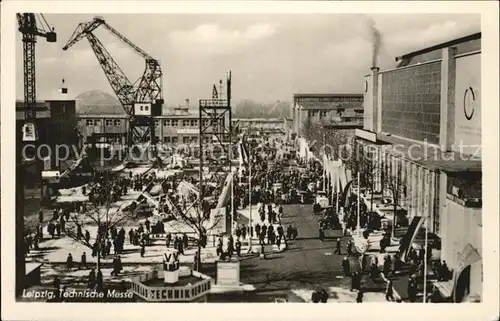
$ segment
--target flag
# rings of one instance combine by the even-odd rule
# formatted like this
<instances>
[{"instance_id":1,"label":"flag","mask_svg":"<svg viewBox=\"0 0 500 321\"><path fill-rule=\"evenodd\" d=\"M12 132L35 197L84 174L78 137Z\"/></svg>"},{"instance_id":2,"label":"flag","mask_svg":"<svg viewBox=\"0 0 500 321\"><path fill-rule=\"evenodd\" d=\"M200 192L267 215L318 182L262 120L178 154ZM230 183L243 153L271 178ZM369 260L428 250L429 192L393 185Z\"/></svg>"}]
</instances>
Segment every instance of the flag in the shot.
<instances>
[{"instance_id":1,"label":"flag","mask_svg":"<svg viewBox=\"0 0 500 321\"><path fill-rule=\"evenodd\" d=\"M415 216L409 226L407 232L403 238L400 246L399 251L401 254L401 261L406 262L408 258L410 248L418 232L424 221L424 218L420 216ZM393 223L393 225L393 230L395 227ZM394 218L393 221L394 223Z\"/></svg>"},{"instance_id":2,"label":"flag","mask_svg":"<svg viewBox=\"0 0 500 321\"><path fill-rule=\"evenodd\" d=\"M344 207L347 207L348 205L348 195L350 191L351 186L354 181L355 180L351 180L351 181L347 183L343 191L342 196L340 202Z\"/></svg>"},{"instance_id":3,"label":"flag","mask_svg":"<svg viewBox=\"0 0 500 321\"><path fill-rule=\"evenodd\" d=\"M469 242L460 255L457 262L456 268L453 275L453 295L454 303L456 300L456 292L457 282L460 275L463 270L467 267L482 259L479 253L476 248L474 248Z\"/></svg>"},{"instance_id":4,"label":"flag","mask_svg":"<svg viewBox=\"0 0 500 321\"><path fill-rule=\"evenodd\" d=\"M341 165L339 171L340 169L340 182L342 187L347 186L348 182L347 178L345 165Z\"/></svg>"}]
</instances>

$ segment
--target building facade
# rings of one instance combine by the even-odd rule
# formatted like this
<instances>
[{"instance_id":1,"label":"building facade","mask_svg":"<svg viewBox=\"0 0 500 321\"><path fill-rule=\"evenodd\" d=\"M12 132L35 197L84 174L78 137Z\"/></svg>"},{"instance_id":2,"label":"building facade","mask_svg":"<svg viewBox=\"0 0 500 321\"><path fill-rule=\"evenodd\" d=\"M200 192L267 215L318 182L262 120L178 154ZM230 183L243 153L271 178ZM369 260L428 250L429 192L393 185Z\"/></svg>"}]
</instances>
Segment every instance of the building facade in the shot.
<instances>
[{"instance_id":1,"label":"building facade","mask_svg":"<svg viewBox=\"0 0 500 321\"><path fill-rule=\"evenodd\" d=\"M376 192L387 192L387 182L397 180L400 192L399 203L408 213L409 218L420 217L424 219L423 225L441 241L441 257L453 271L458 272L454 300L461 301L467 296L482 297L482 237L481 208L482 200L481 181L482 177L481 152L481 33L475 34L398 57L399 65L393 69L381 71L377 68L372 68L371 73L364 78L364 118L362 130L357 130L355 150L364 155L370 155L371 168L374 176L374 188ZM445 296L452 296L444 290L450 287L438 287Z\"/></svg>"},{"instance_id":2,"label":"building facade","mask_svg":"<svg viewBox=\"0 0 500 321\"><path fill-rule=\"evenodd\" d=\"M36 119L35 123L37 140L37 145L45 147L39 147L40 157L55 156L55 150L57 145L72 145L77 144L78 138L76 129L77 125L75 109L75 100L70 100L63 97L60 99L54 99L43 101L37 101L36 106ZM25 122L25 110L23 101L16 101L16 134L18 147L22 149L28 144L33 144L33 142L23 142L23 126ZM49 170L55 162L53 158L50 165L47 164L45 170ZM26 153L36 152L32 148L25 148ZM30 154L27 158L35 156ZM64 157L64 155L59 156Z\"/></svg>"},{"instance_id":3,"label":"building facade","mask_svg":"<svg viewBox=\"0 0 500 321\"><path fill-rule=\"evenodd\" d=\"M294 94L291 114L294 124L293 123L294 132L301 136L304 130L312 125L321 125L357 128L362 128L363 124L364 114L363 104L364 94Z\"/></svg>"},{"instance_id":4,"label":"building facade","mask_svg":"<svg viewBox=\"0 0 500 321\"><path fill-rule=\"evenodd\" d=\"M175 108L162 115L154 117L156 141L166 146L175 146L181 144L188 145L192 144L195 145L199 144L199 114L193 112L187 108ZM107 140L103 138L100 142L115 145L125 144L128 130L128 118L126 114L111 114L87 113L78 115L78 127L85 142L89 143L94 135L107 136ZM241 119L233 118L232 121L233 126L242 129L250 127L255 130L265 133L286 133L285 119L260 119L256 118L246 119ZM209 126L210 120L207 118L202 120L205 126Z\"/></svg>"}]
</instances>

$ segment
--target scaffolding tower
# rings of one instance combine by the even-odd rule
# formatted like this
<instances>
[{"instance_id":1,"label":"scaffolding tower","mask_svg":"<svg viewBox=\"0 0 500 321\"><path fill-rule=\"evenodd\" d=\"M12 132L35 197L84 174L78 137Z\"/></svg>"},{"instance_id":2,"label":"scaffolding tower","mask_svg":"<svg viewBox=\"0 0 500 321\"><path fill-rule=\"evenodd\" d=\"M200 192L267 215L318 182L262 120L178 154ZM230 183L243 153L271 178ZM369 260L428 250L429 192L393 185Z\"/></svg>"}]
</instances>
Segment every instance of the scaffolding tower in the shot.
<instances>
[{"instance_id":1,"label":"scaffolding tower","mask_svg":"<svg viewBox=\"0 0 500 321\"><path fill-rule=\"evenodd\" d=\"M231 72L229 71L227 75L226 84L226 98L221 97L222 87L222 79L218 90L214 84L212 96L212 99L201 99L199 102L199 148L200 170L200 195L204 198L204 172L206 168L216 176L221 176L225 178L231 171L232 147L232 123L231 100Z\"/></svg>"}]
</instances>

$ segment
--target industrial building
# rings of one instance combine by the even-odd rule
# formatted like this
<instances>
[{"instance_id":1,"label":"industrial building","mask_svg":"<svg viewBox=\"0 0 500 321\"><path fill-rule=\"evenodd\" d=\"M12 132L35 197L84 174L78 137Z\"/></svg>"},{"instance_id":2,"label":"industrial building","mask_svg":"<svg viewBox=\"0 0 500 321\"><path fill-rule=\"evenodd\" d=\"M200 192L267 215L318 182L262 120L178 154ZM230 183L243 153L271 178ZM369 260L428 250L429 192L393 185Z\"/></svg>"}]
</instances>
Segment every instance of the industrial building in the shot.
<instances>
[{"instance_id":1,"label":"industrial building","mask_svg":"<svg viewBox=\"0 0 500 321\"><path fill-rule=\"evenodd\" d=\"M58 93L46 101L36 101L35 135L38 139L36 143L39 154L44 160L43 167L38 170L49 170L55 168L55 154L56 146L61 145L78 146L79 141L75 108L75 100L68 99L65 94ZM36 154L34 142L28 140L18 139L17 148L24 149L23 162L26 166L26 172L28 176L23 181L28 185L33 185L40 180L34 176L29 175L36 175L37 170L34 167L35 163L32 159ZM25 113L24 101L16 101L16 134L18 138L27 135L24 133ZM45 158L50 157L50 161ZM69 148L70 152L74 150Z\"/></svg>"},{"instance_id":2,"label":"industrial building","mask_svg":"<svg viewBox=\"0 0 500 321\"><path fill-rule=\"evenodd\" d=\"M125 145L128 129L128 116L115 98L108 94L97 90L81 94L76 99L78 127L85 144L96 144ZM197 145L199 137L199 112L186 105L173 108L164 108L161 116L154 116L155 131L156 141L167 146L175 146L181 144L190 144ZM285 119L244 119L232 118L232 124L240 129L246 129L249 125L254 130L267 133L275 132L286 133ZM205 127L209 125L210 119L203 119Z\"/></svg>"},{"instance_id":3,"label":"industrial building","mask_svg":"<svg viewBox=\"0 0 500 321\"><path fill-rule=\"evenodd\" d=\"M482 260L482 224L481 109L481 33L472 35L406 54L396 59L398 64L395 68L381 71L374 66L369 75L364 76L364 129L356 131L356 142L358 150L373 156L374 189L378 192L384 191L384 168L388 170L390 177L397 178L401 192L399 203L407 212L410 219L420 218L424 227L439 241L440 258L456 273L456 281L435 282L435 287L446 297L454 296L454 302L460 302L469 298L481 299L483 275Z\"/></svg>"},{"instance_id":4,"label":"industrial building","mask_svg":"<svg viewBox=\"0 0 500 321\"><path fill-rule=\"evenodd\" d=\"M298 135L302 135L305 128L315 125L327 126L346 129L351 128L362 128L363 124L363 101L364 97L363 94L295 94L293 98L293 103L291 113L293 121L293 131Z\"/></svg>"}]
</instances>

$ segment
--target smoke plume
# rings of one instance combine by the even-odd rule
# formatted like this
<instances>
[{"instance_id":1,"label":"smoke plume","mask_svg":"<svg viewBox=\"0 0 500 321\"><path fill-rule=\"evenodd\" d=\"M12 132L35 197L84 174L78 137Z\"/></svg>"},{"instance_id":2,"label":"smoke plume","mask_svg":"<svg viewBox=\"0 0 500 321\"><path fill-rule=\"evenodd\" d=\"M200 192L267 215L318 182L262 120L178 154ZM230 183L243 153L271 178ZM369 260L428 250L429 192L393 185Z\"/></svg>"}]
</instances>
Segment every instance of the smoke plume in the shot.
<instances>
[{"instance_id":1,"label":"smoke plume","mask_svg":"<svg viewBox=\"0 0 500 321\"><path fill-rule=\"evenodd\" d=\"M368 26L370 30L371 39L372 45L372 58L371 67L377 67L382 38L380 31L376 28L375 23L372 19L368 19Z\"/></svg>"}]
</instances>

